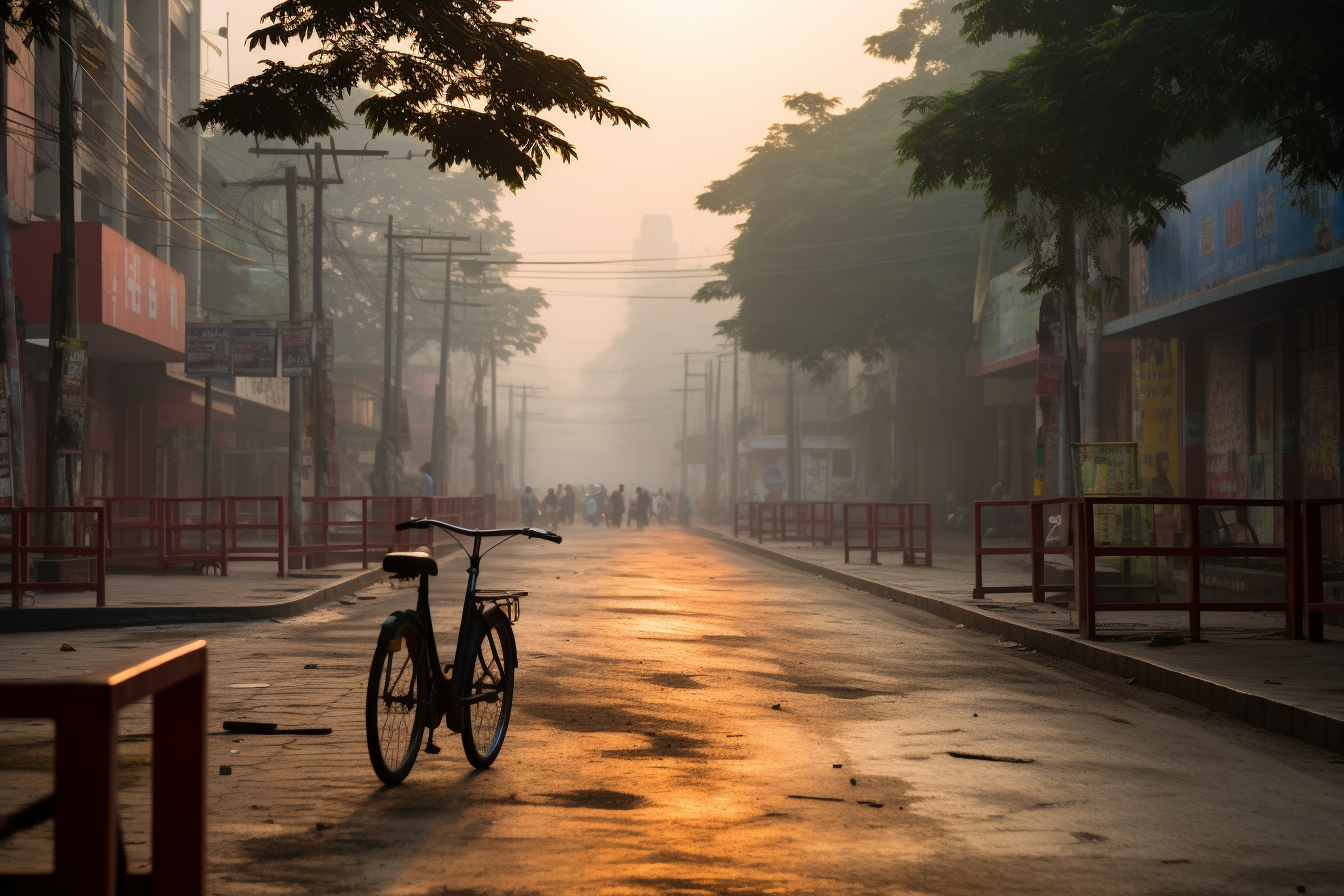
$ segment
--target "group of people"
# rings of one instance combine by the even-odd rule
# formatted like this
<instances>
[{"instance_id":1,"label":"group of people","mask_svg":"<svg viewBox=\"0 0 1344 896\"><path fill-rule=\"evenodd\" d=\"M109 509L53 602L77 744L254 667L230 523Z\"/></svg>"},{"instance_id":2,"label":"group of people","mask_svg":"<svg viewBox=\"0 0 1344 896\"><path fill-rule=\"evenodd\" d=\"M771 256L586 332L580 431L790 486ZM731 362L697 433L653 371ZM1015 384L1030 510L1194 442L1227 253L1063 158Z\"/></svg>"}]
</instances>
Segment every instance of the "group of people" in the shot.
<instances>
[{"instance_id":1,"label":"group of people","mask_svg":"<svg viewBox=\"0 0 1344 896\"><path fill-rule=\"evenodd\" d=\"M609 492L601 483L594 483L582 496L585 522L592 526L633 527L642 530L653 521L665 526L674 516L682 526L689 526L691 506L688 497L659 489L656 493L638 486L632 498L627 496L624 484L620 484L615 492ZM574 524L579 498L573 485L563 485L548 489L545 498L539 498L530 486L526 487L520 500L523 525L539 525L550 528Z\"/></svg>"}]
</instances>

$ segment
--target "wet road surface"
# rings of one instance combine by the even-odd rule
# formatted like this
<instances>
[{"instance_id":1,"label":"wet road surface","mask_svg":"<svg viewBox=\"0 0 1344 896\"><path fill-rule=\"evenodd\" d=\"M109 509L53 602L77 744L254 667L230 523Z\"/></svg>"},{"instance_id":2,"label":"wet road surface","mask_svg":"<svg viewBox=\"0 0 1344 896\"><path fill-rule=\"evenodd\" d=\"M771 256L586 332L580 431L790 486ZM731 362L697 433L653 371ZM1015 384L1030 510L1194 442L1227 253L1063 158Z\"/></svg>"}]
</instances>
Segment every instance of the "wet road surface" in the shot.
<instances>
[{"instance_id":1,"label":"wet road surface","mask_svg":"<svg viewBox=\"0 0 1344 896\"><path fill-rule=\"evenodd\" d=\"M220 894L420 894L1100 893L1344 893L1344 767L1340 757L1053 658L1038 656L913 610L739 553L687 533L654 528L647 532L565 529L565 545L511 542L486 558L480 587L529 588L516 632L520 658L512 724L499 761L484 773L471 770L456 738L440 733L441 755L421 755L405 784L383 789L371 772L364 746L363 692L377 627L389 610L414 606L414 590L377 586L355 602L282 622L125 632L10 636L8 647L43 651L44 662L106 663L129 646L173 645L198 635L211 641L211 731L227 718L335 728L329 737L211 736L211 767L228 764L233 774L210 778L211 891ZM450 653L464 565L453 561L433 584L442 651ZM127 781L127 841L142 827L144 775ZM80 652L46 659L47 642L76 641Z\"/></svg>"}]
</instances>

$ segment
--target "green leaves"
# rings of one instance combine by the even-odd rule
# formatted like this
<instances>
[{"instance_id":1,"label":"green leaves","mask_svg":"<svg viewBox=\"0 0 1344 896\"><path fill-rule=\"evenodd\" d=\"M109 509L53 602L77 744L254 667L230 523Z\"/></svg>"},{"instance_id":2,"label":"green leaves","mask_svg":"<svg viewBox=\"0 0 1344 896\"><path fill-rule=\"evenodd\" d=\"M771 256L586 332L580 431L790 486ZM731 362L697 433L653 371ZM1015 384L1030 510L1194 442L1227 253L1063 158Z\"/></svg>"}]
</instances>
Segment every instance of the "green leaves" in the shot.
<instances>
[{"instance_id":1,"label":"green leaves","mask_svg":"<svg viewBox=\"0 0 1344 896\"><path fill-rule=\"evenodd\" d=\"M588 75L576 60L547 55L524 41L532 32L529 20L495 21L499 2L464 0L428 4L390 0L324 0L320 3L288 0L275 6L262 20L269 23L247 38L253 50L305 40L319 43L306 64L298 66L266 61L264 70L215 99L207 100L181 120L184 127L216 127L228 132L302 143L344 126L336 104L363 85L374 93L355 108L373 134L391 132L421 139L430 146L431 165L441 170L464 162L515 191L540 173L542 163L553 155L568 163L577 153L560 129L540 114L553 110L603 123L647 126L645 119L607 99L604 79Z\"/></svg>"}]
</instances>

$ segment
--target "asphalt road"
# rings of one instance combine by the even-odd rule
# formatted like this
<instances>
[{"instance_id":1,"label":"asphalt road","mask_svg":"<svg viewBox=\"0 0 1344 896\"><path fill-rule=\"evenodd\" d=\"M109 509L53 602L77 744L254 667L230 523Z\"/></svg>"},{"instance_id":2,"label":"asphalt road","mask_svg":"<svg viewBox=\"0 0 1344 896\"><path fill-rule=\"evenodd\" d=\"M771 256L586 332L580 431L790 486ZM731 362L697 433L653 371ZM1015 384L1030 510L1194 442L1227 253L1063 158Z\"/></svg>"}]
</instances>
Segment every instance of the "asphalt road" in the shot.
<instances>
[{"instance_id":1,"label":"asphalt road","mask_svg":"<svg viewBox=\"0 0 1344 896\"><path fill-rule=\"evenodd\" d=\"M405 784L384 789L370 771L364 745L362 693L378 624L389 610L414 604L414 591L379 586L354 603L275 623L6 637L6 661L91 667L135 647L175 644L199 635L211 641L211 729L230 718L335 728L330 737L211 736L211 763L233 771L210 779L211 891L220 894L466 894L1049 893L1273 894L1344 893L1344 764L1340 757L1053 658L1038 656L913 610L754 558L689 534L656 528L645 533L566 529L565 545L511 542L486 558L481 586L530 588L516 632L520 656L513 720L500 760L485 773L471 770L455 737L440 737L441 755L422 755ZM131 760L123 799L132 860L142 864L146 776ZM454 566L438 578L435 609L451 637L461 580ZM0 760L5 802L37 775L36 746L18 766ZM41 854L40 831L0 851L0 866L13 867ZM126 718L127 755L136 751L144 714ZM12 728L0 753L17 756ZM62 639L78 652L55 653Z\"/></svg>"}]
</instances>

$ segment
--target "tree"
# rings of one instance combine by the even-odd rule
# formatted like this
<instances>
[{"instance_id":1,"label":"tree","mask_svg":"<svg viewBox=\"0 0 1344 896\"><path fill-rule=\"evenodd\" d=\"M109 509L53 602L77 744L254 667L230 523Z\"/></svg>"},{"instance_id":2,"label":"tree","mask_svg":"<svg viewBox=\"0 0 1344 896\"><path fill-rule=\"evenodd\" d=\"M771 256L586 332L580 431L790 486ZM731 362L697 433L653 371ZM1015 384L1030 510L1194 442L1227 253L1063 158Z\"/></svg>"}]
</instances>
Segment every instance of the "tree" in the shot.
<instances>
[{"instance_id":1,"label":"tree","mask_svg":"<svg viewBox=\"0 0 1344 896\"><path fill-rule=\"evenodd\" d=\"M375 136L387 131L419 138L430 147L430 163L441 171L462 162L515 190L540 173L541 163L553 154L568 162L577 154L560 129L539 114L553 109L603 122L646 127L646 120L607 99L604 79L588 75L576 60L547 55L524 41L533 31L530 18L497 22L498 0L459 0L450 4L398 0L284 0L261 19L266 25L248 36L249 50L313 40L319 44L302 66L267 60L263 71L234 86L218 98L205 100L181 121L184 127L218 127L228 132L302 143L345 127L337 103L363 85L372 91L354 109Z\"/></svg>"},{"instance_id":2,"label":"tree","mask_svg":"<svg viewBox=\"0 0 1344 896\"><path fill-rule=\"evenodd\" d=\"M980 199L972 193L948 193L915 201L908 196L909 172L893 166L891 148L900 132L905 98L965 81L974 70L1008 57L1004 47L972 47L957 38L951 0L923 0L903 10L896 30L867 39L868 52L899 62L912 62L911 75L875 87L860 107L837 112L838 101L816 92L785 97L785 106L801 116L798 122L774 125L733 175L711 184L697 199L697 207L725 215L745 214L729 260L718 267L723 276L700 289L697 300L741 299L736 315L723 323L724 332L740 337L743 349L793 361L812 371L826 371L837 358L854 352L873 362L885 352L930 339L949 345L962 345L970 335L969 314L978 246Z\"/></svg>"}]
</instances>

